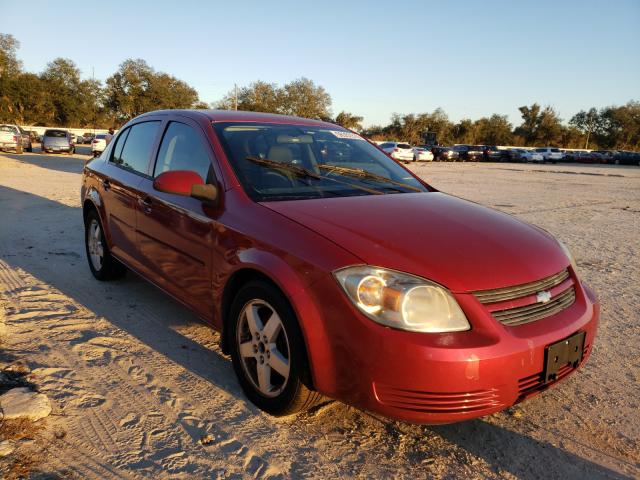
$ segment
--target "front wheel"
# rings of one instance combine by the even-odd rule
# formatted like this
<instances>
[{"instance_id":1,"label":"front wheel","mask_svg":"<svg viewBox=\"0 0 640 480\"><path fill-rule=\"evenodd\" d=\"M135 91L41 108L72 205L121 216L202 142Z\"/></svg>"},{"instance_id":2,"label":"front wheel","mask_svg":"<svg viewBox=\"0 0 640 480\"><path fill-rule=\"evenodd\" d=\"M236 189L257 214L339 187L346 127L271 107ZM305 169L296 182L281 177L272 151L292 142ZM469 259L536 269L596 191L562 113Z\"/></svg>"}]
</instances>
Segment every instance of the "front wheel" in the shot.
<instances>
[{"instance_id":1,"label":"front wheel","mask_svg":"<svg viewBox=\"0 0 640 480\"><path fill-rule=\"evenodd\" d=\"M275 416L291 415L308 409L319 403L323 396L310 389L310 375L302 335L295 314L282 293L272 285L261 281L247 283L239 292L233 302L230 313L230 331L231 353L234 370L245 395L259 408Z\"/></svg>"},{"instance_id":2,"label":"front wheel","mask_svg":"<svg viewBox=\"0 0 640 480\"><path fill-rule=\"evenodd\" d=\"M85 225L85 241L86 253L90 269L94 277L99 280L104 281L113 280L122 277L126 272L126 268L116 259L111 254L106 241L104 233L98 213L93 209L87 213Z\"/></svg>"}]
</instances>

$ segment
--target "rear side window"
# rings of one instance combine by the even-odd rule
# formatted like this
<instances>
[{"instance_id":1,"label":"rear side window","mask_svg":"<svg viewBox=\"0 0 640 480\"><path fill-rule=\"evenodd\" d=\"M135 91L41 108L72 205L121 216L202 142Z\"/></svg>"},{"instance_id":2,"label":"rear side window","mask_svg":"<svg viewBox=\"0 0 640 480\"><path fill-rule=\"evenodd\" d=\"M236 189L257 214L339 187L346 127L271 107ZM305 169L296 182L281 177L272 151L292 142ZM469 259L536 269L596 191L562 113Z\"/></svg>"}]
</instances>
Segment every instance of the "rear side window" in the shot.
<instances>
[{"instance_id":1,"label":"rear side window","mask_svg":"<svg viewBox=\"0 0 640 480\"><path fill-rule=\"evenodd\" d=\"M44 135L47 137L64 138L67 136L67 132L63 130L47 130Z\"/></svg>"},{"instance_id":2,"label":"rear side window","mask_svg":"<svg viewBox=\"0 0 640 480\"><path fill-rule=\"evenodd\" d=\"M399 148L404 149L408 149L412 148L409 144L401 143L400 143L396 146Z\"/></svg>"},{"instance_id":3,"label":"rear side window","mask_svg":"<svg viewBox=\"0 0 640 480\"><path fill-rule=\"evenodd\" d=\"M380 148L390 148L394 147L394 144L392 143L387 143L389 142L385 143L384 143L380 145Z\"/></svg>"},{"instance_id":4,"label":"rear side window","mask_svg":"<svg viewBox=\"0 0 640 480\"><path fill-rule=\"evenodd\" d=\"M123 140L123 144L117 158L115 155L116 151L120 148L120 140L124 135L119 136L119 141L114 150L113 162L122 167L135 172L145 174L147 173L148 162L159 127L161 121L150 121L137 124L129 128L126 136Z\"/></svg>"},{"instance_id":5,"label":"rear side window","mask_svg":"<svg viewBox=\"0 0 640 480\"><path fill-rule=\"evenodd\" d=\"M551 150L550 148L551 152L557 153L555 152L560 152L560 150L556 148L552 148Z\"/></svg>"},{"instance_id":6,"label":"rear side window","mask_svg":"<svg viewBox=\"0 0 640 480\"><path fill-rule=\"evenodd\" d=\"M538 152L546 152L546 149L542 148L539 148L534 151Z\"/></svg>"},{"instance_id":7,"label":"rear side window","mask_svg":"<svg viewBox=\"0 0 640 480\"><path fill-rule=\"evenodd\" d=\"M127 129L120 134L117 139L115 145L113 149L113 153L111 159L112 162L121 166L123 162L122 156L122 152L128 135L130 130L128 127ZM95 139L105 139L107 135L97 135Z\"/></svg>"},{"instance_id":8,"label":"rear side window","mask_svg":"<svg viewBox=\"0 0 640 480\"><path fill-rule=\"evenodd\" d=\"M154 171L154 177L166 171L186 170L194 171L199 174L205 183L212 183L213 179L212 167L207 150L203 142L200 134L190 126L177 122L171 122L168 127L164 135L159 151Z\"/></svg>"}]
</instances>

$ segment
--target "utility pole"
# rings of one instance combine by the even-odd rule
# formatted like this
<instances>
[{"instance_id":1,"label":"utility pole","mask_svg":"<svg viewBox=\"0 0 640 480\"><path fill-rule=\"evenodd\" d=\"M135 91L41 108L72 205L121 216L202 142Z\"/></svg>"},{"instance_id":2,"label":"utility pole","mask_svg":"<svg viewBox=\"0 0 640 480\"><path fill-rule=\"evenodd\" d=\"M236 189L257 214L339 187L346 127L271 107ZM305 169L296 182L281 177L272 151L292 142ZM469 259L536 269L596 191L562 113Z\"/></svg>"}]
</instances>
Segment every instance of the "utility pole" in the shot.
<instances>
[{"instance_id":1,"label":"utility pole","mask_svg":"<svg viewBox=\"0 0 640 480\"><path fill-rule=\"evenodd\" d=\"M234 83L234 110L238 111L237 110L238 96L237 88L237 84L235 83Z\"/></svg>"},{"instance_id":2,"label":"utility pole","mask_svg":"<svg viewBox=\"0 0 640 480\"><path fill-rule=\"evenodd\" d=\"M93 138L95 138L96 124L97 119L96 108L96 102L97 98L92 102L93 104ZM95 69L93 65L92 67L92 81L94 88L95 86Z\"/></svg>"}]
</instances>

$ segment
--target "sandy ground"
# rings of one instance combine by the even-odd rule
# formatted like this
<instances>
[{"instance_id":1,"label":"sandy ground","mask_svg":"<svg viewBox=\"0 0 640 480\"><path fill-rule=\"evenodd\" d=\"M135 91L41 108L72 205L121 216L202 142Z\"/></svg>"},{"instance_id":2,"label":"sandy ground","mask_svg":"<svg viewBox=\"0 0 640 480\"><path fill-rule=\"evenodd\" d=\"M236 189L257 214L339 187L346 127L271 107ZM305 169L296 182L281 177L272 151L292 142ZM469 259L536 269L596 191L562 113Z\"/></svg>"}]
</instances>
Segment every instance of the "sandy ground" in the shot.
<instances>
[{"instance_id":1,"label":"sandy ground","mask_svg":"<svg viewBox=\"0 0 640 480\"><path fill-rule=\"evenodd\" d=\"M561 385L510 410L470 422L440 427L418 426L385 420L336 402L292 419L278 420L261 413L243 397L228 360L217 347L217 335L196 320L193 314L132 273L117 283L100 283L93 279L86 264L79 197L80 177L84 156L0 155L0 342L1 365L23 360L32 370L31 380L50 397L55 408L37 439L21 442L18 453L35 461L34 473L75 478L301 478L371 477L424 478L623 478L640 476L640 360L639 356L640 272L640 167L488 164L424 164L414 169L438 189L489 205L546 228L574 249L582 275L600 295L602 306L601 330L588 365Z\"/></svg>"}]
</instances>

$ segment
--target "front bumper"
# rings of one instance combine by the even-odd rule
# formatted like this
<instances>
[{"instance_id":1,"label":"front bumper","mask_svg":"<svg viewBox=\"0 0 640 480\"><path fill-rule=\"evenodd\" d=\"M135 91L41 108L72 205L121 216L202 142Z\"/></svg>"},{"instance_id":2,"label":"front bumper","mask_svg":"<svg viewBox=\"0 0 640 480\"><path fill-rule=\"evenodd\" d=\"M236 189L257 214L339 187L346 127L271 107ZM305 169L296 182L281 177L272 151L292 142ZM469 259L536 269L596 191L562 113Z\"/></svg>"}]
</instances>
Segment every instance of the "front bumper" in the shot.
<instances>
[{"instance_id":1,"label":"front bumper","mask_svg":"<svg viewBox=\"0 0 640 480\"><path fill-rule=\"evenodd\" d=\"M472 323L471 331L445 334L422 334L395 330L378 324L359 314L347 300L332 303L326 319L333 332L329 332L332 362L321 372L314 365L314 376L333 375L329 382L325 377L317 383L331 386L322 393L359 407L393 418L415 423L436 424L457 422L494 413L539 393L560 381L573 372L573 368L561 368L556 381L544 383L542 378L546 347L579 332L586 332L581 366L587 360L592 348L599 319L599 305L593 293L584 285L576 282L576 302L558 314L531 323L509 328L494 320L473 296L468 294L454 295Z\"/></svg>"}]
</instances>

